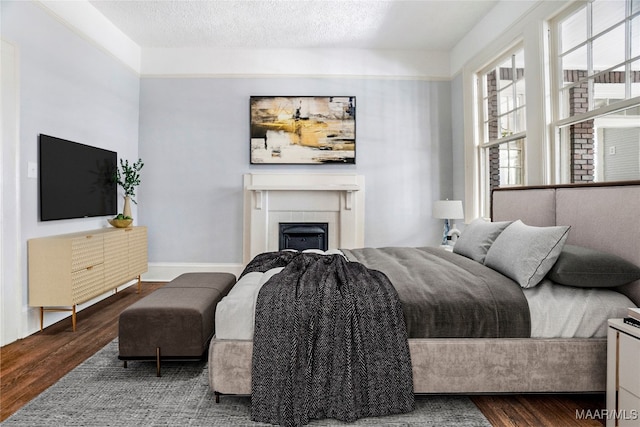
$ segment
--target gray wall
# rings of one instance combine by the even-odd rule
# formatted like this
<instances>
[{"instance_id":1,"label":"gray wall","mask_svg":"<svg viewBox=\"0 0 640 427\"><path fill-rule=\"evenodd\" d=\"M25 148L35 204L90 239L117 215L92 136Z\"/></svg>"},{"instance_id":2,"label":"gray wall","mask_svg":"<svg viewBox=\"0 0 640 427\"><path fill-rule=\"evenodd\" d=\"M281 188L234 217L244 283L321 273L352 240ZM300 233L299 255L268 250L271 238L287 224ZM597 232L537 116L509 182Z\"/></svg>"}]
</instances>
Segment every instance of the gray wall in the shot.
<instances>
[{"instance_id":1,"label":"gray wall","mask_svg":"<svg viewBox=\"0 0 640 427\"><path fill-rule=\"evenodd\" d=\"M441 222L430 217L432 200L452 196L451 83L415 80L333 78L143 78L141 82L139 151L145 163L139 195L140 222L149 226L149 262L242 263L242 174L254 172L346 172L364 175L366 184L365 241L366 246L419 246L437 244L441 231ZM357 165L288 166L249 165L249 99L250 95L355 95L357 100L356 135Z\"/></svg>"},{"instance_id":2,"label":"gray wall","mask_svg":"<svg viewBox=\"0 0 640 427\"><path fill-rule=\"evenodd\" d=\"M104 218L40 222L38 212L38 180L26 176L27 162L38 162L38 135L42 133L119 152L118 157L128 158L137 156L138 138L139 77L132 71L69 29L32 2L2 1L2 37L17 46L19 54L20 128L20 142L22 230L25 238L108 226Z\"/></svg>"},{"instance_id":3,"label":"gray wall","mask_svg":"<svg viewBox=\"0 0 640 427\"><path fill-rule=\"evenodd\" d=\"M464 99L462 73L458 73L451 82L451 95L452 103L451 113L452 117L457 119L452 120L452 160L453 198L459 200L464 200L465 182L464 145ZM461 230L464 221L458 221Z\"/></svg>"},{"instance_id":4,"label":"gray wall","mask_svg":"<svg viewBox=\"0 0 640 427\"><path fill-rule=\"evenodd\" d=\"M342 171L366 176L366 246L408 245L432 245L439 242L441 222L430 217L433 200L453 196L450 82L364 78L143 78L32 2L1 1L1 37L15 46L18 82L19 139L3 142L3 156L12 156L19 172L3 170L3 177L18 184L15 192L3 195L4 206L16 205L17 246L3 255L3 268L15 268L17 274L2 283L2 310L17 314L7 337L24 337L38 330L38 317L36 309L28 308L27 242L29 238L107 227L106 217L42 222L38 218L38 179L27 177L27 164L38 161L37 138L42 133L116 151L120 157L134 160L141 156L146 163L133 212L137 224L149 225L149 262L186 263L242 263L242 173L265 171L296 172ZM357 99L357 164L348 166L249 166L249 95L356 95ZM45 327L67 316L61 313L47 313Z\"/></svg>"},{"instance_id":5,"label":"gray wall","mask_svg":"<svg viewBox=\"0 0 640 427\"><path fill-rule=\"evenodd\" d=\"M109 227L105 218L92 218L39 222L38 179L26 177L28 162L38 162L38 135L42 133L115 151L119 157L136 158L138 150L138 120L140 79L137 74L83 38L32 2L3 1L1 3L1 38L14 45L17 55L19 130L19 141L3 141L3 155L13 155L18 166L18 177L8 177L18 181L19 190L12 194L3 194L3 204L8 205L19 204L19 218L15 218L19 231L19 247L11 248L19 262L15 281L2 282L2 286L7 295L16 295L16 301L2 301L3 308L6 304L20 304L19 317L10 325L2 325L15 329L18 336L25 336L34 331L38 325L36 309L28 309L27 240L35 237ZM47 324L66 316L62 314L47 314ZM15 154L5 148L16 146ZM14 263L7 268L16 268Z\"/></svg>"}]
</instances>

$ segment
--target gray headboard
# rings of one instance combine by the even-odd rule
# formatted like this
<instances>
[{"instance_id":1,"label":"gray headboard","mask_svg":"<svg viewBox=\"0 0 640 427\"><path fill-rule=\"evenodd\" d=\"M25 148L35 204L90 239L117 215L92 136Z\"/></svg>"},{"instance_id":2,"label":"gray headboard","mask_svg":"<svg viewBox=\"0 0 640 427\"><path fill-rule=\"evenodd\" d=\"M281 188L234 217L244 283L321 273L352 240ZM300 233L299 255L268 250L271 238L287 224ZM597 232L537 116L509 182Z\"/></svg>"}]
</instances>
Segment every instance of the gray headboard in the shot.
<instances>
[{"instance_id":1,"label":"gray headboard","mask_svg":"<svg viewBox=\"0 0 640 427\"><path fill-rule=\"evenodd\" d=\"M492 192L491 208L492 221L499 221L521 219L525 224L538 226L571 225L567 243L591 248L615 254L640 266L640 181L613 183L501 188ZM616 289L630 297L640 307L640 280Z\"/></svg>"}]
</instances>

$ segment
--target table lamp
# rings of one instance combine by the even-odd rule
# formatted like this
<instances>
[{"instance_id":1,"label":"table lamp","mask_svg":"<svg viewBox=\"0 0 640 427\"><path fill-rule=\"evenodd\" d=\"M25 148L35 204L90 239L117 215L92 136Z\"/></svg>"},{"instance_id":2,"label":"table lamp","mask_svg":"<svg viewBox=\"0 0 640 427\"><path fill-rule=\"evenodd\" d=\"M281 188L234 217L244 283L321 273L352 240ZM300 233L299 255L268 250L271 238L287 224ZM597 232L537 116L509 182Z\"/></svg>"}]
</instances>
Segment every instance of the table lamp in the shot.
<instances>
[{"instance_id":1,"label":"table lamp","mask_svg":"<svg viewBox=\"0 0 640 427\"><path fill-rule=\"evenodd\" d=\"M442 240L442 245L447 245L449 238L453 235L459 236L460 231L455 228L455 222L450 226L450 220L460 219L464 218L464 214L463 210L462 201L458 200L440 200L434 202L432 215L433 214L433 218L444 219L444 226Z\"/></svg>"}]
</instances>

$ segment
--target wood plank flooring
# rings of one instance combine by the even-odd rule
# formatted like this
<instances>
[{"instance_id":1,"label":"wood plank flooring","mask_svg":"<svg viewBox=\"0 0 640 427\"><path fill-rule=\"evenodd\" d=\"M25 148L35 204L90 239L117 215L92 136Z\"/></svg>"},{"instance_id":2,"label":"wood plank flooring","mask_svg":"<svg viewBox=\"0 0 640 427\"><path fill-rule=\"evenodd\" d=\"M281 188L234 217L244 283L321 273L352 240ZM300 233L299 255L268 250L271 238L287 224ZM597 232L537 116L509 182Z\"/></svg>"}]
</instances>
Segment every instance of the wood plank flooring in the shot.
<instances>
[{"instance_id":1,"label":"wood plank flooring","mask_svg":"<svg viewBox=\"0 0 640 427\"><path fill-rule=\"evenodd\" d=\"M71 370L115 338L118 332L118 315L128 306L162 286L164 284L144 282L141 294L136 294L136 287L132 286L78 313L77 332L72 332L70 319L66 319L26 338L0 348L0 421L4 420ZM471 396L472 400L495 427L532 426L541 427L604 426L604 421L595 419L578 419L577 412L592 414L605 408L605 394L584 395L511 395L501 396L491 395Z\"/></svg>"},{"instance_id":2,"label":"wood plank flooring","mask_svg":"<svg viewBox=\"0 0 640 427\"><path fill-rule=\"evenodd\" d=\"M164 283L143 283L141 293L136 294L137 286L131 286L79 312L77 316L77 330L73 333L70 317L46 328L42 331L0 348L0 422L5 419L100 349L118 336L118 315L127 307L162 286Z\"/></svg>"},{"instance_id":3,"label":"wood plank flooring","mask_svg":"<svg viewBox=\"0 0 640 427\"><path fill-rule=\"evenodd\" d=\"M549 427L601 427L605 425L605 421L601 419L594 419L594 415L599 415L606 406L605 394L590 394L574 395L558 394L554 395L538 394L530 395L493 395L471 396L472 400L493 426L508 427L532 426ZM579 419L578 413L582 414L582 419Z\"/></svg>"}]
</instances>

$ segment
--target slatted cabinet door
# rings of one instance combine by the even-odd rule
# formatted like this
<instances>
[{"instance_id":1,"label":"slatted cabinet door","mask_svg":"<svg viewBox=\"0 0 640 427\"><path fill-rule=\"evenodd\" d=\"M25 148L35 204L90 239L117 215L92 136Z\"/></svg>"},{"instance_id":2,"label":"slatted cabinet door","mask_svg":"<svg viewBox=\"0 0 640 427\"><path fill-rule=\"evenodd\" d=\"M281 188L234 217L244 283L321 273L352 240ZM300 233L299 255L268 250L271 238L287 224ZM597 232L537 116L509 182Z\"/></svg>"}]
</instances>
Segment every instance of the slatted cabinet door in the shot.
<instances>
[{"instance_id":1,"label":"slatted cabinet door","mask_svg":"<svg viewBox=\"0 0 640 427\"><path fill-rule=\"evenodd\" d=\"M96 288L96 283L102 284L104 274L102 269L103 257L103 240L101 234L89 233L55 236L29 240L28 244L29 256L29 306L70 306L88 300L87 293Z\"/></svg>"},{"instance_id":2,"label":"slatted cabinet door","mask_svg":"<svg viewBox=\"0 0 640 427\"><path fill-rule=\"evenodd\" d=\"M72 272L71 289L71 303L67 305L76 305L85 302L89 300L102 291L102 287L104 275L103 262L104 262L103 251L103 234L87 234L87 235L71 239L71 268Z\"/></svg>"},{"instance_id":3,"label":"slatted cabinet door","mask_svg":"<svg viewBox=\"0 0 640 427\"><path fill-rule=\"evenodd\" d=\"M147 227L133 227L135 228L125 230L128 236L128 261L129 277L135 277L140 275L148 270L147 231Z\"/></svg>"},{"instance_id":4,"label":"slatted cabinet door","mask_svg":"<svg viewBox=\"0 0 640 427\"><path fill-rule=\"evenodd\" d=\"M137 275L130 275L128 265L129 251L128 234L125 229L121 229L105 234L104 243L105 269L104 291L114 289L126 282Z\"/></svg>"}]
</instances>

